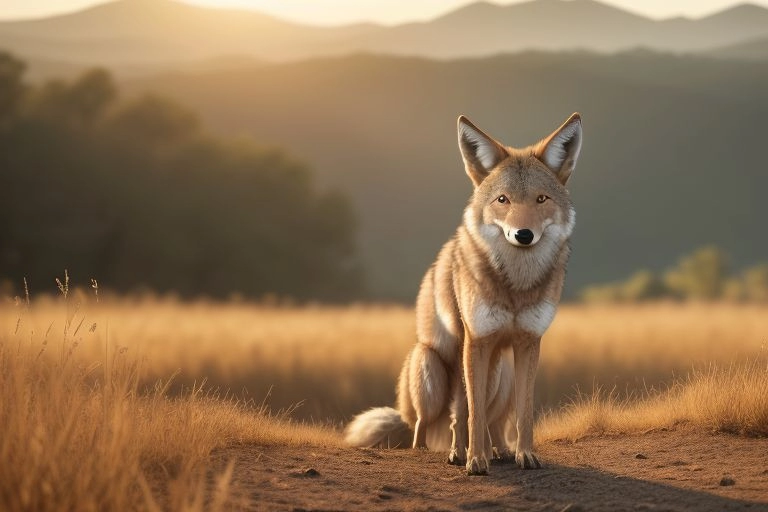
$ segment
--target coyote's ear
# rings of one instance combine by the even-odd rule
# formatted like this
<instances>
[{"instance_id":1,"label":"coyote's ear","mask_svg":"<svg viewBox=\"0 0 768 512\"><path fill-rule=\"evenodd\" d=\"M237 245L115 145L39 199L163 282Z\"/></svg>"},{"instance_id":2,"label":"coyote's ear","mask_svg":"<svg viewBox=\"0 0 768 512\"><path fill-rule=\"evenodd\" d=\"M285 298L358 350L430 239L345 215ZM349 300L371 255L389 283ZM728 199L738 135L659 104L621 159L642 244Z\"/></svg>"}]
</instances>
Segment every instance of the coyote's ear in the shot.
<instances>
[{"instance_id":1,"label":"coyote's ear","mask_svg":"<svg viewBox=\"0 0 768 512\"><path fill-rule=\"evenodd\" d=\"M459 147L465 164L465 168L475 187L479 185L492 169L509 155L504 147L473 124L465 116L459 116L458 121L458 135Z\"/></svg>"},{"instance_id":2,"label":"coyote's ear","mask_svg":"<svg viewBox=\"0 0 768 512\"><path fill-rule=\"evenodd\" d=\"M580 152L582 140L582 127L581 118L578 113L574 113L564 124L549 136L537 144L534 149L534 154L557 175L559 181L565 185L574 170Z\"/></svg>"}]
</instances>

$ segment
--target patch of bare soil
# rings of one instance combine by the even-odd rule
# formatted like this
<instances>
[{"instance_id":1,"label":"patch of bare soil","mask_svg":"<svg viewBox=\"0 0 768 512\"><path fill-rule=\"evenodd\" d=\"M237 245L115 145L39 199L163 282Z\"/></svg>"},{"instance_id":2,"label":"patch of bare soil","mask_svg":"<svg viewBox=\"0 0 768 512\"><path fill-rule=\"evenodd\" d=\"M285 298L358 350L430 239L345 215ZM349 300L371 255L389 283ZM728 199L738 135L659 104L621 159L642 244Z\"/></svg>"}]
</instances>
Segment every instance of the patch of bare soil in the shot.
<instances>
[{"instance_id":1,"label":"patch of bare soil","mask_svg":"<svg viewBox=\"0 0 768 512\"><path fill-rule=\"evenodd\" d=\"M735 510L768 511L768 439L753 439L679 429L634 435L589 438L575 443L555 442L539 446L538 452L546 466L540 470L522 470L509 463L492 465L490 476L467 476L462 468L447 464L445 453L408 450L323 449L309 447L259 446L250 445L231 447L214 454L214 465L221 470L234 459L234 482L238 493L248 501L243 508L255 510L472 510L635 511L726 511Z\"/></svg>"}]
</instances>

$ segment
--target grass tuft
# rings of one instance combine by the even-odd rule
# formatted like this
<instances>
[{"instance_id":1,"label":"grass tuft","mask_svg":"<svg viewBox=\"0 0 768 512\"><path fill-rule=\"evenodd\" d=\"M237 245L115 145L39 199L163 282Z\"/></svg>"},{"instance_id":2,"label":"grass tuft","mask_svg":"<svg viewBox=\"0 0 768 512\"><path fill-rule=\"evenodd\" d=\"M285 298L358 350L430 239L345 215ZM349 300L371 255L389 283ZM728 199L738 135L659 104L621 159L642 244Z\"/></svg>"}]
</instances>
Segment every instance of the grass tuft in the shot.
<instances>
[{"instance_id":1,"label":"grass tuft","mask_svg":"<svg viewBox=\"0 0 768 512\"><path fill-rule=\"evenodd\" d=\"M687 377L676 381L665 391L651 393L641 399L619 398L613 393L605 393L598 389L590 395L582 395L560 410L544 415L538 423L536 431L538 442L562 439L575 441L583 437L610 434L636 433L683 424L708 430L750 436L768 436L768 363L762 360L753 361L720 367L714 364L702 369L693 370Z\"/></svg>"}]
</instances>

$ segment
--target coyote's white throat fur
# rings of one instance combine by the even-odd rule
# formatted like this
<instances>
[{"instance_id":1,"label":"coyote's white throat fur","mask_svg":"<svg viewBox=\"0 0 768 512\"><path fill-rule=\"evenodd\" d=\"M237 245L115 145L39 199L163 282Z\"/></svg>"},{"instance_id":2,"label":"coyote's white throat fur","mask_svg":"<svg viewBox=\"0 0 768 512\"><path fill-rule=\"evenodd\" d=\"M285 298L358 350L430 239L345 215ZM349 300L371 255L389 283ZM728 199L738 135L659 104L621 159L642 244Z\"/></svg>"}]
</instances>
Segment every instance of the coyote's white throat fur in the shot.
<instances>
[{"instance_id":1,"label":"coyote's white throat fur","mask_svg":"<svg viewBox=\"0 0 768 512\"><path fill-rule=\"evenodd\" d=\"M406 358L399 377L397 408L374 408L355 417L346 430L346 441L353 446L440 448L450 440L449 462L465 465L469 474L487 474L490 458L514 459L522 469L541 467L533 451L533 386L537 368L541 337L552 322L562 290L569 253L568 241L575 223L575 214L566 185L574 169L581 149L582 130L580 114L573 114L562 126L538 143L520 150L500 144L462 116L458 120L459 146L466 170L474 189L460 226L441 251L423 279L416 304L417 342ZM506 441L505 424L513 421L511 447ZM512 349L514 369L502 352Z\"/></svg>"}]
</instances>

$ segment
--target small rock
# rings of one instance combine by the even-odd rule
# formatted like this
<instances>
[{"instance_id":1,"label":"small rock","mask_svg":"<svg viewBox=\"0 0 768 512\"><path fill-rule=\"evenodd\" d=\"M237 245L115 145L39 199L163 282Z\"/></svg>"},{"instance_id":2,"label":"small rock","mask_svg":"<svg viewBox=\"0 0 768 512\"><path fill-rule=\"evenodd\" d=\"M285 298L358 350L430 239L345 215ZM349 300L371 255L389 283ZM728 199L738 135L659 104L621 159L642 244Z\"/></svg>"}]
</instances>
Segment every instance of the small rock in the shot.
<instances>
[{"instance_id":1,"label":"small rock","mask_svg":"<svg viewBox=\"0 0 768 512\"><path fill-rule=\"evenodd\" d=\"M635 456L636 459L647 459L648 457L642 453L637 453Z\"/></svg>"},{"instance_id":2,"label":"small rock","mask_svg":"<svg viewBox=\"0 0 768 512\"><path fill-rule=\"evenodd\" d=\"M392 496L388 494L383 493L379 493L378 496L379 499L384 500L388 500L392 499Z\"/></svg>"},{"instance_id":3,"label":"small rock","mask_svg":"<svg viewBox=\"0 0 768 512\"><path fill-rule=\"evenodd\" d=\"M312 468L307 468L303 473L304 476L311 477L316 477L320 475L320 474L316 469Z\"/></svg>"},{"instance_id":4,"label":"small rock","mask_svg":"<svg viewBox=\"0 0 768 512\"><path fill-rule=\"evenodd\" d=\"M722 486L731 486L735 485L735 481L732 477L725 476L720 480L719 485Z\"/></svg>"}]
</instances>

